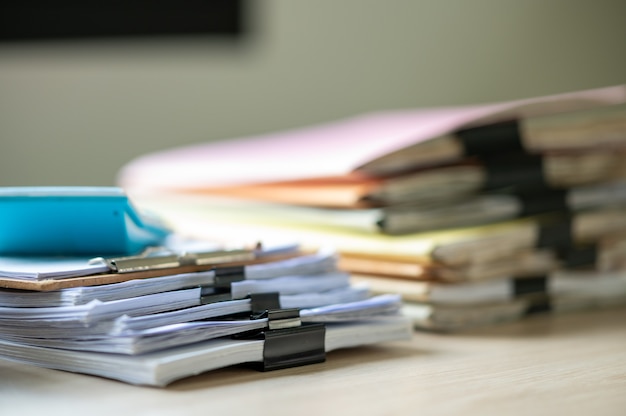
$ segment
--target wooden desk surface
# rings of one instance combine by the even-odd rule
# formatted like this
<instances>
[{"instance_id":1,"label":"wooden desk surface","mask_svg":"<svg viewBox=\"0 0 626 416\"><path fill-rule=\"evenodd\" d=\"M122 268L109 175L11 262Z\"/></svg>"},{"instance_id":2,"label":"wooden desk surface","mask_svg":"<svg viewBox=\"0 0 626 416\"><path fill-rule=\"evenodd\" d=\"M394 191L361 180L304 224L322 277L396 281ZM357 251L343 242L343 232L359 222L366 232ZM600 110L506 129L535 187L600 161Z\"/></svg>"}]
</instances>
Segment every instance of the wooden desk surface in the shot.
<instances>
[{"instance_id":1,"label":"wooden desk surface","mask_svg":"<svg viewBox=\"0 0 626 416\"><path fill-rule=\"evenodd\" d=\"M130 386L116 381L38 368L0 360L0 415L7 415L173 415L309 415L342 414L391 415L410 414L461 414L528 415L532 414L587 415L626 415L626 309L607 310L548 317L537 317L521 322L450 335L416 333L411 341L331 353L326 363L312 366L267 373L260 373L244 368L230 368L183 380L163 389Z\"/></svg>"}]
</instances>

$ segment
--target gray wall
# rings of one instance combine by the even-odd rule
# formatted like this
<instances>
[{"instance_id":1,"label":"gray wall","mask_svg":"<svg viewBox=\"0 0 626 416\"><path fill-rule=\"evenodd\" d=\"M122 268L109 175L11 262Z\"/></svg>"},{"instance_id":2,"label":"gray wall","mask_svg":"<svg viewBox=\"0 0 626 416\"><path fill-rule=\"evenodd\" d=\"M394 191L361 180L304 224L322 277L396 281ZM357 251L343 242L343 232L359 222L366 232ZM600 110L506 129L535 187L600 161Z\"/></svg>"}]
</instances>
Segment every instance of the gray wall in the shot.
<instances>
[{"instance_id":1,"label":"gray wall","mask_svg":"<svg viewBox=\"0 0 626 416\"><path fill-rule=\"evenodd\" d=\"M311 124L378 109L484 102L626 83L626 1L620 0L308 0L254 1L250 15L251 37L241 44L205 39L116 42L74 42L0 46L0 185L113 185L120 166L142 153L190 143L228 138Z\"/></svg>"}]
</instances>

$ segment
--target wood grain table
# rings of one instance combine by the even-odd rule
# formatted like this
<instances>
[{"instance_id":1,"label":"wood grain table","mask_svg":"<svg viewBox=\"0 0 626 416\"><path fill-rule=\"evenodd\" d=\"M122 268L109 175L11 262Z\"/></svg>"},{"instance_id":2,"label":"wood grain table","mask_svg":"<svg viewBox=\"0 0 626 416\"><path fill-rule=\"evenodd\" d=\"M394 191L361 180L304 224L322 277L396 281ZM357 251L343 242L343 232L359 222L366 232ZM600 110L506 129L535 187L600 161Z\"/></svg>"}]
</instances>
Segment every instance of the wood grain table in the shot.
<instances>
[{"instance_id":1,"label":"wood grain table","mask_svg":"<svg viewBox=\"0 0 626 416\"><path fill-rule=\"evenodd\" d=\"M0 415L166 415L429 415L433 414L496 415L626 415L626 308L552 316L536 316L520 322L479 329L452 335L416 333L411 341L333 352L323 364L265 373L241 367L228 368L179 381L164 389L132 386L106 379L51 370L0 360Z\"/></svg>"}]
</instances>

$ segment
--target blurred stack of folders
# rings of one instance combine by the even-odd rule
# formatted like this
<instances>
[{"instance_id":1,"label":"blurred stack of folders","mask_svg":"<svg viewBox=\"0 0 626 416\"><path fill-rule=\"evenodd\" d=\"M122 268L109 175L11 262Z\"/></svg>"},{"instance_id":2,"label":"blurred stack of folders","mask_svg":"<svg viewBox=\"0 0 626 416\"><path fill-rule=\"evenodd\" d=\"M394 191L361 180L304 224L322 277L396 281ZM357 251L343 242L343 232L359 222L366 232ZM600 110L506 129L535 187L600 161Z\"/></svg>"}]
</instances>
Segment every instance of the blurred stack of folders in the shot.
<instances>
[{"instance_id":1,"label":"blurred stack of folders","mask_svg":"<svg viewBox=\"0 0 626 416\"><path fill-rule=\"evenodd\" d=\"M164 386L176 380L226 366L251 363L265 371L324 362L328 351L388 341L408 339L411 334L410 322L400 314L401 301L398 296L386 295L372 296L366 286L352 283L348 273L338 270L336 253L327 249L305 254L296 244L223 247L212 242L185 239L164 229L150 229L118 191L70 188L48 190L44 188L14 188L0 190L0 210L14 214L0 221L5 237L18 233L13 239L3 238L0 250L0 358L51 368L106 377L134 384ZM149 245L139 253L90 258L86 255L98 245L107 254L107 239L122 249L130 242ZM59 235L56 239L29 229L28 223L39 222L39 231L51 222L43 206L58 214L46 232L58 227ZM76 217L97 221L115 218L105 229L96 224L85 229ZM23 233L29 234L30 245L20 246L19 239ZM131 232L136 226L151 235L142 234L141 241Z\"/></svg>"},{"instance_id":2,"label":"blurred stack of folders","mask_svg":"<svg viewBox=\"0 0 626 416\"><path fill-rule=\"evenodd\" d=\"M179 148L141 157L127 165L120 174L120 183L185 233L244 241L259 232L277 239L294 239L313 249L331 244L341 253L340 267L354 274L353 280L366 283L377 293L400 293L417 328L446 331L484 324L518 319L533 313L584 309L626 303L626 92L624 85L497 104L380 113L279 134Z\"/></svg>"}]
</instances>

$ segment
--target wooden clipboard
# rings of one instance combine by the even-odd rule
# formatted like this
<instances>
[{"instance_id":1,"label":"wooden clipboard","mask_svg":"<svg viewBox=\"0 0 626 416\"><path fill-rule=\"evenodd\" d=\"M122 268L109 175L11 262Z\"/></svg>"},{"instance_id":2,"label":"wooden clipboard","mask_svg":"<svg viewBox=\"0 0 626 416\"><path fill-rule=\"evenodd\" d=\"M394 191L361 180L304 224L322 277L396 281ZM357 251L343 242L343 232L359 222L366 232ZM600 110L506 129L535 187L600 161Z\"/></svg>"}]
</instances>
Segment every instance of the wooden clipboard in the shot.
<instances>
[{"instance_id":1,"label":"wooden clipboard","mask_svg":"<svg viewBox=\"0 0 626 416\"><path fill-rule=\"evenodd\" d=\"M0 277L0 289L11 289L37 291L53 291L68 288L87 286L92 286L116 283L137 279L142 279L210 270L225 267L241 266L265 263L293 258L303 254L300 252L289 252L259 257L252 260L202 265L191 265L162 269L141 271L126 273L109 273L78 277L61 279L46 279L38 281Z\"/></svg>"}]
</instances>

